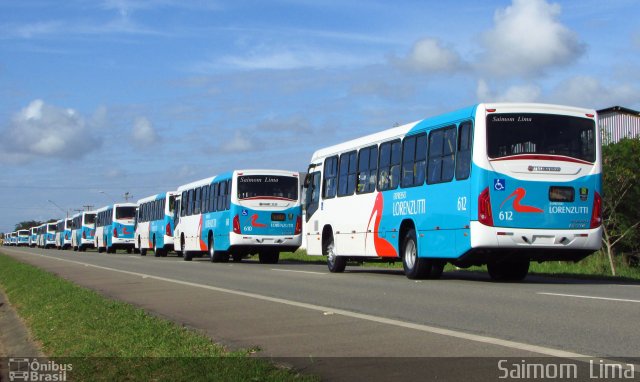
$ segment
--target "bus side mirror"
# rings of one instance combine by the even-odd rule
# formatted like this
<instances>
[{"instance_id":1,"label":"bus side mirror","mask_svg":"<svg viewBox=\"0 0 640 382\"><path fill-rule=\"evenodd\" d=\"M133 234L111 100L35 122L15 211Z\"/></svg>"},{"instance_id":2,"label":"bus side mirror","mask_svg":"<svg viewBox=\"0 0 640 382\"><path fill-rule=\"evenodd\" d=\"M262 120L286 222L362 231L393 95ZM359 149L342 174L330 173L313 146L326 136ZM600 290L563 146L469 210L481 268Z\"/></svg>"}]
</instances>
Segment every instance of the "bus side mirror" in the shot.
<instances>
[{"instance_id":1,"label":"bus side mirror","mask_svg":"<svg viewBox=\"0 0 640 382\"><path fill-rule=\"evenodd\" d=\"M303 185L303 188L308 188L309 186L312 182L313 175L311 173L307 173L307 175L305 177Z\"/></svg>"}]
</instances>

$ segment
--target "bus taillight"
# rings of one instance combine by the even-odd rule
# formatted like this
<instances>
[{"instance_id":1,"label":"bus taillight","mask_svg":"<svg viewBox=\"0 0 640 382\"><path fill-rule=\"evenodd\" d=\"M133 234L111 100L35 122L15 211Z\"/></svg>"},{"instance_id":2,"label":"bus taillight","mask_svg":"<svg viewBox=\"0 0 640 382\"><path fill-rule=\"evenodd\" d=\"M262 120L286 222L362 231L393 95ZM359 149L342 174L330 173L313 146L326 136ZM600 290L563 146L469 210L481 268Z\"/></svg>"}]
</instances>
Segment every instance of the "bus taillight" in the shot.
<instances>
[{"instance_id":1,"label":"bus taillight","mask_svg":"<svg viewBox=\"0 0 640 382\"><path fill-rule=\"evenodd\" d=\"M82 238L85 239L86 239L86 231L83 231L82 234Z\"/></svg>"},{"instance_id":2,"label":"bus taillight","mask_svg":"<svg viewBox=\"0 0 640 382\"><path fill-rule=\"evenodd\" d=\"M173 235L171 231L171 227L170 223L167 223L165 228L165 232L166 236L171 236Z\"/></svg>"},{"instance_id":3,"label":"bus taillight","mask_svg":"<svg viewBox=\"0 0 640 382\"><path fill-rule=\"evenodd\" d=\"M489 188L487 187L480 195L478 199L478 221L483 224L488 226L492 226L494 225L492 216L491 207Z\"/></svg>"},{"instance_id":4,"label":"bus taillight","mask_svg":"<svg viewBox=\"0 0 640 382\"><path fill-rule=\"evenodd\" d=\"M302 221L301 216L298 215L296 221L295 229L294 234L295 235L301 234L302 228Z\"/></svg>"},{"instance_id":5,"label":"bus taillight","mask_svg":"<svg viewBox=\"0 0 640 382\"><path fill-rule=\"evenodd\" d=\"M234 219L233 220L233 232L237 234L241 234L241 230L240 226L239 215L235 215Z\"/></svg>"},{"instance_id":6,"label":"bus taillight","mask_svg":"<svg viewBox=\"0 0 640 382\"><path fill-rule=\"evenodd\" d=\"M113 236L114 238L118 238L118 235L117 228L114 228L113 231Z\"/></svg>"},{"instance_id":7,"label":"bus taillight","mask_svg":"<svg viewBox=\"0 0 640 382\"><path fill-rule=\"evenodd\" d=\"M594 192L594 198L593 207L590 225L590 228L596 228L600 226L602 222L602 201L601 197L598 192Z\"/></svg>"}]
</instances>

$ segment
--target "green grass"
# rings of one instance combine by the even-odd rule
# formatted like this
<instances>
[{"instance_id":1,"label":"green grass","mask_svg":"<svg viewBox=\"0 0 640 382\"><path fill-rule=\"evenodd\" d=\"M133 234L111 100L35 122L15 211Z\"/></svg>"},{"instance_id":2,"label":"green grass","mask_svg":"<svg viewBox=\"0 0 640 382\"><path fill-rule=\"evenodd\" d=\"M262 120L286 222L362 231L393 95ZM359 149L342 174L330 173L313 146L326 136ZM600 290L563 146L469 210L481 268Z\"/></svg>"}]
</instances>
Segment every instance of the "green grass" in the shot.
<instances>
[{"instance_id":1,"label":"green grass","mask_svg":"<svg viewBox=\"0 0 640 382\"><path fill-rule=\"evenodd\" d=\"M206 336L151 315L129 304L105 298L90 290L79 287L54 275L0 254L0 285L19 314L26 322L32 334L41 345L45 354L56 359L58 363L73 363L73 371L68 375L75 380L117 380L172 381L179 380L264 381L315 380L315 378L300 375L290 370L279 368L266 361L248 357L255 349L229 352Z\"/></svg>"},{"instance_id":2,"label":"green grass","mask_svg":"<svg viewBox=\"0 0 640 382\"><path fill-rule=\"evenodd\" d=\"M620 256L616 257L616 265L617 275L612 277L608 260L604 253L599 251L578 262L566 262L556 261L540 263L532 262L530 268L530 274L540 275L554 277L582 278L627 281L640 281L640 267L631 267L624 262ZM284 261L313 263L318 264L326 264L326 257L322 256L308 256L304 250L299 250L294 253L282 253L280 259ZM380 267L394 269L402 269L402 261L392 263L378 262L364 263L363 266ZM475 266L461 271L480 272L486 272L486 266ZM445 272L458 271L456 267L448 263L445 268ZM357 266L356 262L348 264L351 266Z\"/></svg>"}]
</instances>

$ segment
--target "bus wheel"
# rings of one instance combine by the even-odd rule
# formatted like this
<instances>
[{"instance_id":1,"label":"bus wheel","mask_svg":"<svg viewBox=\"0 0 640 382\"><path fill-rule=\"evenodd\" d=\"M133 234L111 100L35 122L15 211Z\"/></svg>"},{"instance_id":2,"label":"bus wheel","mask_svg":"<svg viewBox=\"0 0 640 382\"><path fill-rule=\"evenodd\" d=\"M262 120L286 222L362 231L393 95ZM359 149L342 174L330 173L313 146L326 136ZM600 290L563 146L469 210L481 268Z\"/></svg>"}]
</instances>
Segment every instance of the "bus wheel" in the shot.
<instances>
[{"instance_id":1,"label":"bus wheel","mask_svg":"<svg viewBox=\"0 0 640 382\"><path fill-rule=\"evenodd\" d=\"M129 255L130 254L133 252L133 248L129 247L126 249L126 251ZM115 251L114 252L115 254Z\"/></svg>"},{"instance_id":2,"label":"bus wheel","mask_svg":"<svg viewBox=\"0 0 640 382\"><path fill-rule=\"evenodd\" d=\"M432 260L418 257L417 244L415 230L412 229L407 232L403 241L402 250L403 267L406 277L410 279L422 279L427 278L430 274L433 266Z\"/></svg>"},{"instance_id":3,"label":"bus wheel","mask_svg":"<svg viewBox=\"0 0 640 382\"><path fill-rule=\"evenodd\" d=\"M521 281L527 276L530 263L528 259L524 260L512 261L498 261L487 263L487 269L489 274L492 279L496 281Z\"/></svg>"},{"instance_id":4,"label":"bus wheel","mask_svg":"<svg viewBox=\"0 0 640 382\"><path fill-rule=\"evenodd\" d=\"M259 262L263 264L274 264L278 263L279 259L279 252L276 250L265 250L267 251L260 252L259 255Z\"/></svg>"},{"instance_id":5,"label":"bus wheel","mask_svg":"<svg viewBox=\"0 0 640 382\"><path fill-rule=\"evenodd\" d=\"M162 256L162 252L157 246L156 241L154 236L153 243L154 257L160 257Z\"/></svg>"},{"instance_id":6,"label":"bus wheel","mask_svg":"<svg viewBox=\"0 0 640 382\"><path fill-rule=\"evenodd\" d=\"M147 249L141 247L141 241L142 240L138 239L138 243L139 251L141 256L146 256L147 254Z\"/></svg>"},{"instance_id":7,"label":"bus wheel","mask_svg":"<svg viewBox=\"0 0 640 382\"><path fill-rule=\"evenodd\" d=\"M99 246L97 247L98 253L103 253L104 251L104 247L99 247Z\"/></svg>"},{"instance_id":8,"label":"bus wheel","mask_svg":"<svg viewBox=\"0 0 640 382\"><path fill-rule=\"evenodd\" d=\"M208 240L208 252L210 259L211 262L220 262L219 255L220 257L219 252L215 251L213 238L210 236Z\"/></svg>"},{"instance_id":9,"label":"bus wheel","mask_svg":"<svg viewBox=\"0 0 640 382\"><path fill-rule=\"evenodd\" d=\"M344 257L338 256L335 253L335 246L333 236L331 236L328 241L323 250L323 254L327 256L327 264L328 268L331 273L339 273L344 272L348 260Z\"/></svg>"},{"instance_id":10,"label":"bus wheel","mask_svg":"<svg viewBox=\"0 0 640 382\"><path fill-rule=\"evenodd\" d=\"M243 258L243 255L239 254L233 254L232 257L233 262L241 262Z\"/></svg>"}]
</instances>

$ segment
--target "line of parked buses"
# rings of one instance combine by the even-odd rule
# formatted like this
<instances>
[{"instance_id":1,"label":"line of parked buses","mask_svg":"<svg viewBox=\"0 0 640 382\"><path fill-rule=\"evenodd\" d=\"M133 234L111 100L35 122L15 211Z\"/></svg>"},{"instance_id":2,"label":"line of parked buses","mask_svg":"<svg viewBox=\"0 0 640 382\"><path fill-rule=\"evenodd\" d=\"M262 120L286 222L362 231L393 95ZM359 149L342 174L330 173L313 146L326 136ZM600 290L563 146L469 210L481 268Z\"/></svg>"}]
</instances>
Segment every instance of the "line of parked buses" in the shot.
<instances>
[{"instance_id":1,"label":"line of parked buses","mask_svg":"<svg viewBox=\"0 0 640 382\"><path fill-rule=\"evenodd\" d=\"M114 253L118 249L161 257L173 250L189 262L194 256L207 255L214 262L238 261L256 253L261 263L278 263L280 252L299 249L304 235L308 255L325 255L330 272L343 272L348 262L379 261L401 261L408 279L439 278L447 262L462 267L486 264L491 277L496 280L520 280L526 277L531 261L577 261L600 249L602 230L601 170L601 139L595 110L555 105L503 103L476 105L317 150L313 155L304 180L297 172L277 170L236 170L180 186L175 190L146 197L134 203L117 203L92 211L81 212L69 218L8 234L4 244L78 250L96 247L98 252Z\"/></svg>"}]
</instances>

